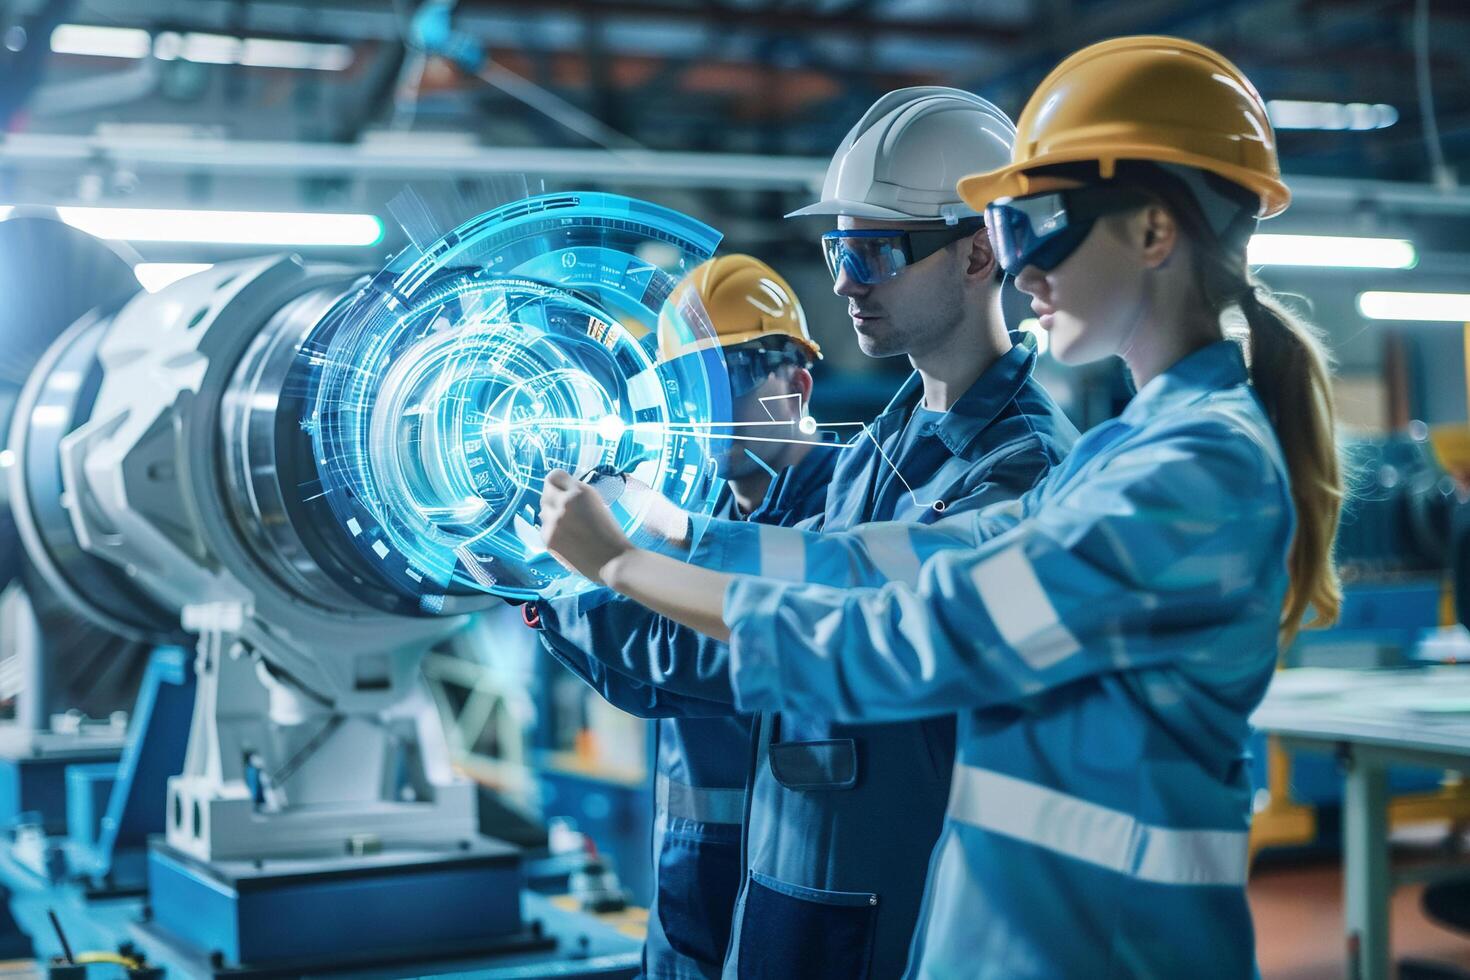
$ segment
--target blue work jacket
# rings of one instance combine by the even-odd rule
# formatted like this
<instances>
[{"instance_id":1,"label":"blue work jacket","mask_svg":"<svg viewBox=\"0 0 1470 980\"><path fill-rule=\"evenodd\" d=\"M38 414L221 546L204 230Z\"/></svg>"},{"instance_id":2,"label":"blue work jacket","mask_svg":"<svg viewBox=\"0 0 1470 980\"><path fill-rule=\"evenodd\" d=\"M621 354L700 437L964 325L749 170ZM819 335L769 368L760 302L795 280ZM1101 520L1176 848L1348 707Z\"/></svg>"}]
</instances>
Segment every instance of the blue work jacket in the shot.
<instances>
[{"instance_id":1,"label":"blue work jacket","mask_svg":"<svg viewBox=\"0 0 1470 980\"><path fill-rule=\"evenodd\" d=\"M747 867L724 975L731 977L859 978L893 976L902 971L921 903L925 870L941 827L955 754L954 714L883 724L854 724L815 710L762 715L750 779L751 798L746 837ZM1030 345L1018 343L994 362L947 413L923 423L933 428L904 436L923 394L917 374L905 383L886 410L841 450L823 513L798 525L808 531L844 529L866 520L890 518L923 523L1020 496L1061 459L1076 432L1032 376L1036 356ZM619 674L649 683L643 697L667 710L703 711L712 703L734 704L725 644L650 642L644 632L632 631L620 645L614 630L604 630L592 653ZM745 529L745 523L700 520L701 548L715 548L724 528Z\"/></svg>"},{"instance_id":2,"label":"blue work jacket","mask_svg":"<svg viewBox=\"0 0 1470 980\"><path fill-rule=\"evenodd\" d=\"M554 656L615 705L637 716L656 719L655 815L652 849L655 857L655 894L650 912L644 964L645 975L660 980L719 977L725 957L735 905L742 881L741 830L745 817L747 780L753 746L751 719L736 712L730 696L714 702L668 694L605 665L588 652L631 647L656 660L669 660L718 643L602 591L571 599L534 603L532 619L539 620L543 644ZM821 510L837 456L831 445L817 445L797 465L783 470L760 506L746 519L786 527ZM733 497L727 487L717 505L717 512L739 520Z\"/></svg>"},{"instance_id":3,"label":"blue work jacket","mask_svg":"<svg viewBox=\"0 0 1470 980\"><path fill-rule=\"evenodd\" d=\"M1281 447L1254 393L1238 345L1223 340L1187 356L1141 389L1119 418L1092 429L1047 481L1017 501L923 527L876 524L839 535L745 534L727 525L712 565L761 577L738 577L725 596L733 683L742 707L755 710L797 709L853 720L887 721L961 711L960 747L944 832L935 853L910 964L911 975L940 978L1241 978L1255 974L1253 931L1245 893L1250 798L1247 765L1248 718L1266 690L1275 662L1295 519Z\"/></svg>"},{"instance_id":4,"label":"blue work jacket","mask_svg":"<svg viewBox=\"0 0 1470 980\"><path fill-rule=\"evenodd\" d=\"M875 724L868 720L838 717L820 707L789 704L760 716L746 849L748 862L726 977L887 978L902 972L922 902L925 871L943 823L955 753L954 712ZM807 533L832 533L877 519L924 524L1017 497L1037 484L1066 454L1077 434L1053 400L1032 377L1037 354L1018 336L1016 345L998 358L945 414L922 423L928 428L905 434L924 395L917 373L906 381L887 408L843 450L823 514L798 525ZM692 685L679 676L665 677L665 687L712 699L735 698L728 686L728 647L720 646L718 664L701 664ZM718 551L723 529L736 526L716 520L699 529L696 561ZM795 557L775 548L762 556L775 564ZM718 688L705 678L720 673Z\"/></svg>"}]
</instances>

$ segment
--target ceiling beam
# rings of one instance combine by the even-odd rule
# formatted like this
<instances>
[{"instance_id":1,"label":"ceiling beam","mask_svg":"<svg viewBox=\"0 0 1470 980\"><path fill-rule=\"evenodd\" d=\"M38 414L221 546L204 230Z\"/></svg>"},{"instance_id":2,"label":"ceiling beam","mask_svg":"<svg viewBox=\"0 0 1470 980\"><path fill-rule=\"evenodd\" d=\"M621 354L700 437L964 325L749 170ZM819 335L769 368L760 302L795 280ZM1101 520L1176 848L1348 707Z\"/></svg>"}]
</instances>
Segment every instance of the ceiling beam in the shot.
<instances>
[{"instance_id":1,"label":"ceiling beam","mask_svg":"<svg viewBox=\"0 0 1470 980\"><path fill-rule=\"evenodd\" d=\"M540 13L553 12L597 17L607 20L650 20L668 23L704 25L721 31L742 30L775 35L802 33L864 39L891 37L968 41L986 45L1012 43L1030 32L1025 24L973 16L917 19L881 18L866 14L841 13L831 14L783 8L773 9L750 8L701 3L687 5L641 0L540 0L534 8ZM465 12L486 11L522 13L526 8L523 0L462 0L457 9Z\"/></svg>"}]
</instances>

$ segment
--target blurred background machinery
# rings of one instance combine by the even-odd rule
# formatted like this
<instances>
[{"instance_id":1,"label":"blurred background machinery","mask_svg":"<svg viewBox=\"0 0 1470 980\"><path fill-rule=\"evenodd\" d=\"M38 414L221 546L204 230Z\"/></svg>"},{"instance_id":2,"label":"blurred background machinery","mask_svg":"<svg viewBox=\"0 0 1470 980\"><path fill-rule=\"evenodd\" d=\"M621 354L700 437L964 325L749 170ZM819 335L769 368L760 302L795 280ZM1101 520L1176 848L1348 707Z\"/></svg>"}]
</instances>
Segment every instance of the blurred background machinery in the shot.
<instances>
[{"instance_id":1,"label":"blurred background machinery","mask_svg":"<svg viewBox=\"0 0 1470 980\"><path fill-rule=\"evenodd\" d=\"M677 364L653 364L654 324L681 272L711 255L719 235L674 212L617 196L565 194L513 201L399 257L376 277L286 257L221 263L152 294L121 289L22 320L44 349L9 404L6 532L22 544L5 604L14 656L38 667L21 685L15 725L32 755L56 761L56 784L15 806L62 807L61 819L15 820L13 907L24 931L37 936L36 908L55 890L23 878L108 891L141 889L135 866L114 853L119 832L165 832L146 847L147 914L131 924L140 943L187 974L244 969L295 970L488 955L560 962L565 938L523 915L521 850L483 834L474 783L452 775L444 730L419 678L421 660L504 600L587 586L549 559L534 530L540 479L550 467L631 469L688 508L708 509L714 484L707 437L712 394L727 398L718 347ZM17 293L50 292L87 265L26 244L56 240L101 264L113 253L55 219L17 217L0 224L0 251L16 257ZM187 640L192 664L174 650L154 652L121 764L122 720L89 723L84 712L132 702L145 649ZM603 867L584 861L567 872L602 904L622 898ZM627 942L608 939L610 959L587 975L629 971ZM52 630L38 621L55 606L93 629ZM34 720L53 699L72 709L46 728ZM496 750L513 753L521 732L506 724ZM97 932L97 916L79 913L72 929Z\"/></svg>"},{"instance_id":2,"label":"blurred background machinery","mask_svg":"<svg viewBox=\"0 0 1470 980\"><path fill-rule=\"evenodd\" d=\"M1252 240L1251 261L1273 288L1300 293L1336 357L1338 405L1352 439L1353 487L1339 545L1349 598L1338 628L1303 634L1284 666L1401 669L1464 658L1463 487L1467 485L1464 321L1470 320L1470 198L1461 181L1470 163L1470 7L1447 0L1046 0L752 3L681 0L563 0L531 6L494 0L13 0L0 6L0 432L48 349L50 383L28 410L27 445L43 458L79 425L157 389L151 428L93 429L97 458L134 440L136 467L94 507L61 496L66 475L0 447L0 495L10 495L18 466L51 482L26 489L32 540L24 547L0 499L0 817L16 833L0 869L8 882L72 883L62 909L89 910L84 893L142 887L148 833L165 831L166 775L182 767L196 631L239 624L276 655L245 686L299 720L300 742L219 757L251 809L335 712L282 686L349 692L355 719L376 713L421 656L428 697L391 726L371 726L369 757L411 760L425 719L438 715L453 768L479 785L477 828L524 846L527 881L564 891L592 841L636 902L648 899L649 745L645 726L611 710L543 656L512 610L451 574L446 589L418 590L402 562L385 578L373 541L399 554L393 535L351 535L337 501L259 497L274 477L253 453L280 440L305 456L313 434L270 424L294 411L271 401L295 339L366 271L431 246L443 230L510 199L565 191L630 192L720 228L727 248L761 255L793 283L823 350L812 411L820 420L864 420L885 404L909 365L861 356L814 242L823 228L778 219L818 189L830 154L854 119L883 91L911 84L960 85L1014 113L1055 61L1078 46L1119 33L1171 32L1218 47L1267 94L1295 207ZM1332 760L1270 751L1257 749L1262 866L1285 867L1308 845L1331 855L1340 790ZM1043 353L1038 373L1082 428L1114 415L1132 392L1117 364L1067 369ZM1470 814L1458 785L1438 771L1397 771L1395 820L1455 826ZM149 486L163 565L129 560L111 538L127 486ZM222 415L184 428L227 433L232 459L197 444L170 470L168 392L215 403ZM243 563L280 602L246 611L219 584ZM322 615L347 625L325 675L303 624ZM449 779L405 764L363 798ZM204 460L220 474L208 515L187 503ZM110 390L85 367L101 353L117 363ZM1006 291L1011 325L1028 328L1024 299ZM93 539L77 539L69 507L84 507ZM358 721L338 723L312 753L348 736ZM333 608L304 612L316 582ZM303 256L301 264L255 258L283 248ZM448 618L421 607L426 595L443 595ZM650 243L642 259L667 265L669 249ZM177 827L210 825L181 806ZM309 391L281 384L279 398L300 401ZM59 947L32 924L43 954ZM178 629L187 603L195 634Z\"/></svg>"}]
</instances>

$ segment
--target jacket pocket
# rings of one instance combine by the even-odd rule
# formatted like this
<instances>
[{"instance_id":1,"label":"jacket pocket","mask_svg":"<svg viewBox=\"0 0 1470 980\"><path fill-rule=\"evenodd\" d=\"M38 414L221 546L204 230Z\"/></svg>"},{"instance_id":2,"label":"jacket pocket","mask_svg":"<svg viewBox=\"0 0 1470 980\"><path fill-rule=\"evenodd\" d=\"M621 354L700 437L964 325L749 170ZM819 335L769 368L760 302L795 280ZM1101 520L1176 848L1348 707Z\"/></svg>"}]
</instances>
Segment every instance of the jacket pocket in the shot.
<instances>
[{"instance_id":1,"label":"jacket pocket","mask_svg":"<svg viewBox=\"0 0 1470 980\"><path fill-rule=\"evenodd\" d=\"M738 840L713 839L700 834L671 831L665 834L657 868L657 913L660 924L671 948L682 955L717 968L724 960L741 879L740 847Z\"/></svg>"},{"instance_id":2,"label":"jacket pocket","mask_svg":"<svg viewBox=\"0 0 1470 980\"><path fill-rule=\"evenodd\" d=\"M833 790L850 789L856 784L858 776L857 753L854 740L849 739L779 742L769 745L769 764L774 777L784 788L796 790Z\"/></svg>"},{"instance_id":3,"label":"jacket pocket","mask_svg":"<svg viewBox=\"0 0 1470 980\"><path fill-rule=\"evenodd\" d=\"M746 886L738 953L739 980L829 980L858 980L868 976L876 926L878 896L872 893L827 891L787 883L752 870Z\"/></svg>"}]
</instances>

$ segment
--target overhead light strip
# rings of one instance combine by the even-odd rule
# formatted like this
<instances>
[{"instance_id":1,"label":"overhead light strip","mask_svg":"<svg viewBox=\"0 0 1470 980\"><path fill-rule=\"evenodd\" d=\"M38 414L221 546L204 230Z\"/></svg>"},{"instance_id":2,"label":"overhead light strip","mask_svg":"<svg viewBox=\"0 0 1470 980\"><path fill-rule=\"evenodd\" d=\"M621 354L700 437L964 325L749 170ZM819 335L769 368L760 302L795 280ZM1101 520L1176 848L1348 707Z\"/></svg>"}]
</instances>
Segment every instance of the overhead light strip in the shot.
<instances>
[{"instance_id":1,"label":"overhead light strip","mask_svg":"<svg viewBox=\"0 0 1470 980\"><path fill-rule=\"evenodd\" d=\"M1263 265L1373 269L1412 269L1417 265L1418 257L1413 242L1402 239L1315 235L1262 234L1253 235L1248 246L1247 259L1250 265Z\"/></svg>"},{"instance_id":2,"label":"overhead light strip","mask_svg":"<svg viewBox=\"0 0 1470 980\"><path fill-rule=\"evenodd\" d=\"M52 53L62 54L137 59L147 57L152 47L152 39L149 31L133 28L124 28L92 25L62 24L53 29L50 41Z\"/></svg>"},{"instance_id":3,"label":"overhead light strip","mask_svg":"<svg viewBox=\"0 0 1470 980\"><path fill-rule=\"evenodd\" d=\"M1398 122L1399 114L1395 106L1384 104L1321 102L1290 100L1272 100L1267 102L1267 110L1272 124L1276 129L1342 131L1369 131L1389 128Z\"/></svg>"},{"instance_id":4,"label":"overhead light strip","mask_svg":"<svg viewBox=\"0 0 1470 980\"><path fill-rule=\"evenodd\" d=\"M52 31L51 42L52 53L128 59L140 59L152 56L162 61L183 60L199 63L329 71L343 71L352 65L354 49L347 44L311 42L193 32L161 32L155 37L144 29L72 24L61 24Z\"/></svg>"},{"instance_id":5,"label":"overhead light strip","mask_svg":"<svg viewBox=\"0 0 1470 980\"><path fill-rule=\"evenodd\" d=\"M367 247L378 244L383 238L383 225L378 216L365 214L298 212L270 212L59 206L55 210L62 221L97 238L132 241L238 245Z\"/></svg>"},{"instance_id":6,"label":"overhead light strip","mask_svg":"<svg viewBox=\"0 0 1470 980\"><path fill-rule=\"evenodd\" d=\"M1401 321L1458 322L1470 323L1470 293L1441 293L1368 291L1358 294L1357 303L1360 314L1371 319Z\"/></svg>"}]
</instances>

